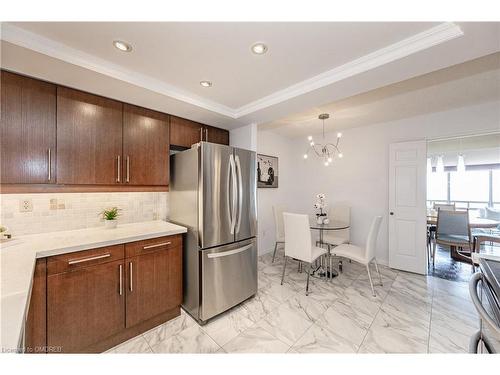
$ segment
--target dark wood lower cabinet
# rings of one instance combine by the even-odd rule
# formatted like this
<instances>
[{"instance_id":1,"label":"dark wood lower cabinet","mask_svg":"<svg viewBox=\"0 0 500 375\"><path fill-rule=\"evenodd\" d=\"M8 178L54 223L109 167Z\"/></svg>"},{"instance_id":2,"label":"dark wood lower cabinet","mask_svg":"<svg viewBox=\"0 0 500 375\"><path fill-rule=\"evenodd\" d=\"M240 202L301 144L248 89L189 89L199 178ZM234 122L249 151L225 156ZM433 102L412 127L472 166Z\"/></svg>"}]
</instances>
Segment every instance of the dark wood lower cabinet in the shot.
<instances>
[{"instance_id":1,"label":"dark wood lower cabinet","mask_svg":"<svg viewBox=\"0 0 500 375\"><path fill-rule=\"evenodd\" d=\"M36 261L29 307L25 333L25 337L26 353L44 353L46 350L46 309L47 305L46 280L47 270L45 257Z\"/></svg>"},{"instance_id":2,"label":"dark wood lower cabinet","mask_svg":"<svg viewBox=\"0 0 500 375\"><path fill-rule=\"evenodd\" d=\"M26 342L26 352L43 353L47 347L47 353L90 353L104 351L179 315L182 298L182 235L176 235L89 250L55 256L37 260L25 334ZM124 248L132 255L126 259Z\"/></svg>"},{"instance_id":3,"label":"dark wood lower cabinet","mask_svg":"<svg viewBox=\"0 0 500 375\"><path fill-rule=\"evenodd\" d=\"M123 276L123 260L121 260L52 275L47 276L47 342L49 351L69 353L79 352L119 332L125 328L125 296L123 288L123 277L120 279L120 267ZM122 289L120 295L120 284L122 284Z\"/></svg>"},{"instance_id":4,"label":"dark wood lower cabinet","mask_svg":"<svg viewBox=\"0 0 500 375\"><path fill-rule=\"evenodd\" d=\"M182 279L181 274L178 270L181 269L181 247L164 249L126 259L127 273L127 307L126 326L131 327L141 322L149 319L163 312L171 309L181 304Z\"/></svg>"}]
</instances>

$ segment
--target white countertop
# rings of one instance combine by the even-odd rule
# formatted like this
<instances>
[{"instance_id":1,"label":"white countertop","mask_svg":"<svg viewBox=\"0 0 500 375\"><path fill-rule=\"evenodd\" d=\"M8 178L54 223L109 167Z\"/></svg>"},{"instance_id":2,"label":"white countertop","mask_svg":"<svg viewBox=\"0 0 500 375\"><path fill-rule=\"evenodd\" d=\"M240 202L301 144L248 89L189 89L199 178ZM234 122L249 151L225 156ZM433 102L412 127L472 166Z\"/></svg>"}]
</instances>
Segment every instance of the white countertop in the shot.
<instances>
[{"instance_id":1,"label":"white countertop","mask_svg":"<svg viewBox=\"0 0 500 375\"><path fill-rule=\"evenodd\" d=\"M0 351L5 352L16 352L21 341L31 290L32 281L36 258L40 258L94 248L183 233L187 232L187 228L163 221L151 221L147 222L118 225L117 229L105 229L104 227L46 233L19 237L0 245L1 282L0 287L1 300L0 304Z\"/></svg>"}]
</instances>

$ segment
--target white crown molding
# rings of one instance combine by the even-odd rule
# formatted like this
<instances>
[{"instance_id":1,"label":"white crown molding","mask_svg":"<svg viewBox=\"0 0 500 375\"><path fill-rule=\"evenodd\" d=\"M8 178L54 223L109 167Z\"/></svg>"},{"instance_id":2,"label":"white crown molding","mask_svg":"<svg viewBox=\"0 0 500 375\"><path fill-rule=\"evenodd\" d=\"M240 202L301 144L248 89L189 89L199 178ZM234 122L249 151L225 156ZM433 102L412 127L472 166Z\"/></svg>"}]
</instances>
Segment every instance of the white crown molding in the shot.
<instances>
[{"instance_id":1,"label":"white crown molding","mask_svg":"<svg viewBox=\"0 0 500 375\"><path fill-rule=\"evenodd\" d=\"M272 94L237 108L231 108L216 102L201 97L146 75L140 74L108 61L12 25L8 23L2 23L1 39L13 44L30 49L43 54L149 90L225 116L236 119L263 109L321 88L342 80L373 69L464 35L459 26L453 23L443 23L427 30L349 62L345 64L280 90Z\"/></svg>"},{"instance_id":2,"label":"white crown molding","mask_svg":"<svg viewBox=\"0 0 500 375\"><path fill-rule=\"evenodd\" d=\"M229 117L234 118L235 111L227 106L211 101L151 77L136 72L66 45L44 37L7 23L2 23L2 28L1 39L13 44L33 50L46 55L108 76L173 98L205 109Z\"/></svg>"},{"instance_id":3,"label":"white crown molding","mask_svg":"<svg viewBox=\"0 0 500 375\"><path fill-rule=\"evenodd\" d=\"M238 118L268 107L329 85L342 80L373 69L424 50L447 41L465 35L459 26L453 23L443 23L439 25L366 55L330 70L276 92L267 96L247 104L241 107L236 110L236 118Z\"/></svg>"}]
</instances>

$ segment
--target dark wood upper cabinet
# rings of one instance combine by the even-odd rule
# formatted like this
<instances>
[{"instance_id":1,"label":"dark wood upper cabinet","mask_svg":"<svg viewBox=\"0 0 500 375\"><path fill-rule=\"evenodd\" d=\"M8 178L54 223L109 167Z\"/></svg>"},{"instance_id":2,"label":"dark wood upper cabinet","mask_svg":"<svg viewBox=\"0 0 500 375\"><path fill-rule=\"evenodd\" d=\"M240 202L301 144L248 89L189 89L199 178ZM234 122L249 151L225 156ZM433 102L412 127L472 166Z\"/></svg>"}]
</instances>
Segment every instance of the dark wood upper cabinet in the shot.
<instances>
[{"instance_id":1,"label":"dark wood upper cabinet","mask_svg":"<svg viewBox=\"0 0 500 375\"><path fill-rule=\"evenodd\" d=\"M84 352L88 348L105 339L116 334L125 329L125 294L122 276L124 275L123 260L119 260L93 266L85 267L70 271L47 276L47 344L51 350L67 353Z\"/></svg>"},{"instance_id":2,"label":"dark wood upper cabinet","mask_svg":"<svg viewBox=\"0 0 500 375\"><path fill-rule=\"evenodd\" d=\"M169 116L165 114L132 105L124 104L123 125L123 182L132 185L168 185L169 181Z\"/></svg>"},{"instance_id":3,"label":"dark wood upper cabinet","mask_svg":"<svg viewBox=\"0 0 500 375\"><path fill-rule=\"evenodd\" d=\"M57 87L57 176L59 184L77 184L110 185L122 182L121 168L123 161L121 157L122 153L122 117L123 111L121 102L63 87Z\"/></svg>"},{"instance_id":4,"label":"dark wood upper cabinet","mask_svg":"<svg viewBox=\"0 0 500 375\"><path fill-rule=\"evenodd\" d=\"M22 183L35 184L45 183L53 184L56 180L56 92L56 86L52 84L8 72L2 70L1 75L1 135L0 139L1 157L1 183L7 184L11 183L16 184Z\"/></svg>"},{"instance_id":5,"label":"dark wood upper cabinet","mask_svg":"<svg viewBox=\"0 0 500 375\"><path fill-rule=\"evenodd\" d=\"M178 117L172 116L170 118L170 144L174 146L189 148L194 144L199 142L202 140L203 132L203 125L199 123Z\"/></svg>"},{"instance_id":6,"label":"dark wood upper cabinet","mask_svg":"<svg viewBox=\"0 0 500 375\"><path fill-rule=\"evenodd\" d=\"M181 246L171 248L161 248L150 253L146 253L130 258L126 259L127 280L126 317L126 326L131 327L143 321L151 318L180 305L182 301L182 266L181 262L182 254Z\"/></svg>"},{"instance_id":7,"label":"dark wood upper cabinet","mask_svg":"<svg viewBox=\"0 0 500 375\"><path fill-rule=\"evenodd\" d=\"M225 145L229 145L229 131L222 129L210 126L206 126L205 129L206 129L204 135L204 141L221 144Z\"/></svg>"}]
</instances>

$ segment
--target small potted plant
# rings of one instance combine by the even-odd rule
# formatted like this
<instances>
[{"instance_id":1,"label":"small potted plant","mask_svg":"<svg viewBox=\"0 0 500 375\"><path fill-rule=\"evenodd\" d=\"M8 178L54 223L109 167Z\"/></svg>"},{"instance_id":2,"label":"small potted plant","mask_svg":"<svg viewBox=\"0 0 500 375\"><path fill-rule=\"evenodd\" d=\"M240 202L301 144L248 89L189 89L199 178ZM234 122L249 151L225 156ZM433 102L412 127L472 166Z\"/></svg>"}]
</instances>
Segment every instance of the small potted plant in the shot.
<instances>
[{"instance_id":1,"label":"small potted plant","mask_svg":"<svg viewBox=\"0 0 500 375\"><path fill-rule=\"evenodd\" d=\"M317 221L318 224L324 224L328 223L327 214L322 210L326 209L327 205L325 194L317 194L316 198L317 198L316 202L314 205L314 209L319 210L319 214L318 212L316 213Z\"/></svg>"},{"instance_id":2,"label":"small potted plant","mask_svg":"<svg viewBox=\"0 0 500 375\"><path fill-rule=\"evenodd\" d=\"M117 217L118 219L120 209L116 207L106 209L101 212L102 217L105 222L105 228L110 229L116 228L117 226Z\"/></svg>"}]
</instances>

